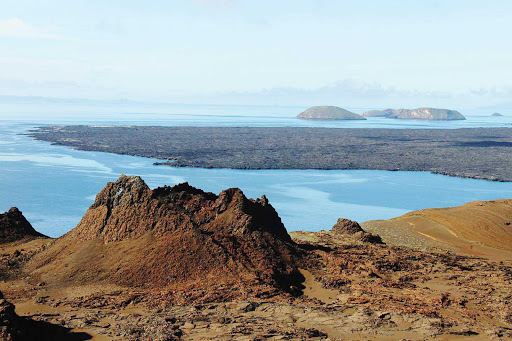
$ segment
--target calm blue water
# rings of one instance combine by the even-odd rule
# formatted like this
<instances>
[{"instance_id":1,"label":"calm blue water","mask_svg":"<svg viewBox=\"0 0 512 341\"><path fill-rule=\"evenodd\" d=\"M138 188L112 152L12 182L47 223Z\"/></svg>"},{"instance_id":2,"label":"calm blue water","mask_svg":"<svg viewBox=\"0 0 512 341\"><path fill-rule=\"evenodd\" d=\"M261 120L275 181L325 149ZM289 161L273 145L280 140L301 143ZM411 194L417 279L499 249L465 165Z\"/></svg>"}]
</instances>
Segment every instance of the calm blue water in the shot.
<instances>
[{"instance_id":1,"label":"calm blue water","mask_svg":"<svg viewBox=\"0 0 512 341\"><path fill-rule=\"evenodd\" d=\"M107 114L61 113L43 116L30 114L25 117L19 114L11 116L11 121L0 121L0 211L5 211L12 206L18 206L38 231L56 237L68 231L75 226L106 182L116 180L121 173L141 175L151 187L175 184L186 181L199 188L217 193L229 187L240 187L248 197L258 197L265 193L278 212L288 230L310 230L329 229L340 216L361 221L390 218L421 208L459 205L469 201L512 198L512 183L501 183L478 180L461 179L419 172L352 171L290 170L265 170L259 171L158 167L151 164L155 161L143 158L102 153L77 151L36 141L26 136L17 135L39 123L69 123L197 125L225 126L230 125L267 126L317 124L283 117L257 116L246 113L241 116L220 114L214 111L211 115L193 114L139 114L125 115ZM430 123L400 122L391 124L410 127ZM375 126L384 125L377 120L365 123ZM446 128L452 122L438 125Z\"/></svg>"},{"instance_id":2,"label":"calm blue water","mask_svg":"<svg viewBox=\"0 0 512 341\"><path fill-rule=\"evenodd\" d=\"M450 129L476 127L512 127L512 112L502 111L503 117L491 117L493 110L460 110L468 119L464 121L434 121L400 120L381 118L370 118L365 121L311 121L296 119L297 114L303 111L308 107L284 106L231 106L209 105L149 105L137 104L87 105L62 103L48 104L6 104L0 102L0 120L15 120L30 123L48 123L91 124L99 123L117 125L172 125L201 126L276 126L309 127L364 128L413 128ZM377 108L346 108L362 115L364 111Z\"/></svg>"}]
</instances>

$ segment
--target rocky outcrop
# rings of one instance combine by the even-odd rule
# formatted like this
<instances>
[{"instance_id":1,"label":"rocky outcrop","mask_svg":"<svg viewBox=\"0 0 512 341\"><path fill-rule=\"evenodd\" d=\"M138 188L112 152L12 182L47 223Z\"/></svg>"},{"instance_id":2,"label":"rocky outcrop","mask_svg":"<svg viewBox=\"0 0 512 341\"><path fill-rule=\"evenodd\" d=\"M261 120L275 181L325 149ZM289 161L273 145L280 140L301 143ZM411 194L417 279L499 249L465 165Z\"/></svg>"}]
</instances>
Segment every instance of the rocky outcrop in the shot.
<instances>
[{"instance_id":1,"label":"rocky outcrop","mask_svg":"<svg viewBox=\"0 0 512 341\"><path fill-rule=\"evenodd\" d=\"M359 232L363 232L363 230L359 224L355 221L343 218L338 218L337 223L333 226L332 231L336 233L345 234L354 234Z\"/></svg>"},{"instance_id":2,"label":"rocky outcrop","mask_svg":"<svg viewBox=\"0 0 512 341\"><path fill-rule=\"evenodd\" d=\"M218 195L202 191L186 184L152 190L138 177L121 176L118 181L107 184L75 230L54 241L39 239L17 244L0 244L2 256L12 252L20 256L36 253L30 264L18 266L23 275L1 279L2 289L18 307L18 317L13 306L0 295L0 340L81 340L103 338L128 340L221 339L278 339L284 337L291 340L322 339L449 339L467 336L500 340L512 338L510 294L512 286L512 257L500 262L438 250L431 252L377 243L367 243L369 234L355 221L340 218L331 231L292 232L293 242L266 198L248 200L239 189L229 189ZM456 208L418 211L406 216L400 234L407 228L432 240L440 240L446 236L470 238L475 249L488 238L510 246L511 199L487 202L475 202ZM8 260L2 272L13 271L14 262ZM289 286L300 286L300 291ZM303 279L296 273L298 267Z\"/></svg>"},{"instance_id":3,"label":"rocky outcrop","mask_svg":"<svg viewBox=\"0 0 512 341\"><path fill-rule=\"evenodd\" d=\"M44 237L41 233L37 232L25 218L22 213L18 208L14 207L7 212L0 214L0 243L6 243L15 241L27 238Z\"/></svg>"},{"instance_id":4,"label":"rocky outcrop","mask_svg":"<svg viewBox=\"0 0 512 341\"><path fill-rule=\"evenodd\" d=\"M2 292L0 292L0 341L29 341L52 340L87 340L91 338L87 333L74 333L68 328L53 324L44 321L40 321L18 315L15 311L15 306L4 298Z\"/></svg>"},{"instance_id":5,"label":"rocky outcrop","mask_svg":"<svg viewBox=\"0 0 512 341\"><path fill-rule=\"evenodd\" d=\"M333 106L314 106L301 113L297 115L297 118L303 119L314 120L366 120L362 116L339 107Z\"/></svg>"},{"instance_id":6,"label":"rocky outcrop","mask_svg":"<svg viewBox=\"0 0 512 341\"><path fill-rule=\"evenodd\" d=\"M355 221L343 218L339 218L337 222L333 227L331 231L336 234L343 234L350 235L356 239L365 242L377 244L383 244L382 240L379 235L365 232L359 224Z\"/></svg>"},{"instance_id":7,"label":"rocky outcrop","mask_svg":"<svg viewBox=\"0 0 512 341\"><path fill-rule=\"evenodd\" d=\"M30 263L36 273L46 282L76 283L103 281L127 286L151 288L182 288L191 286L203 290L212 290L212 294L222 294L225 290L213 290L220 286L235 291L242 291L254 286L265 286L280 290L293 291L303 278L294 265L296 248L276 212L265 197L255 200L247 199L240 189L232 188L221 192L218 196L195 188L186 183L170 187L163 187L151 190L140 177L122 175L116 182L110 183L98 194L95 201L76 228L62 237Z\"/></svg>"},{"instance_id":8,"label":"rocky outcrop","mask_svg":"<svg viewBox=\"0 0 512 341\"><path fill-rule=\"evenodd\" d=\"M3 295L0 291L0 340L8 341L17 339L19 321L17 320L19 319L15 312L15 308L13 304L4 299Z\"/></svg>"},{"instance_id":9,"label":"rocky outcrop","mask_svg":"<svg viewBox=\"0 0 512 341\"><path fill-rule=\"evenodd\" d=\"M373 110L363 113L363 116L368 117L383 117L397 119L407 119L430 120L463 120L467 119L459 112L454 110L445 109L429 108L420 108L416 109L386 109L381 111L377 110Z\"/></svg>"}]
</instances>

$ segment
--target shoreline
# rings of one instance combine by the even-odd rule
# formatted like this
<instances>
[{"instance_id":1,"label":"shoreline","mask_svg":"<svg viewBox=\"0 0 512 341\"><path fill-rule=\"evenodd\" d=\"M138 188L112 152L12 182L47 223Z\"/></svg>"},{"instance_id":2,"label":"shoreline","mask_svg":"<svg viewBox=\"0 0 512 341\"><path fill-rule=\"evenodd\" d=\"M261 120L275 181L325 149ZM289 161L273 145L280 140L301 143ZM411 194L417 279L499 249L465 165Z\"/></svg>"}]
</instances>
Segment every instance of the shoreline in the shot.
<instances>
[{"instance_id":1,"label":"shoreline","mask_svg":"<svg viewBox=\"0 0 512 341\"><path fill-rule=\"evenodd\" d=\"M463 179L481 180L486 181L507 183L512 181L512 180L506 180L495 178L486 178L475 176L468 176L448 173L424 170L389 169L361 168L250 168L210 167L205 167L181 165L165 161L163 162L154 162L153 165L158 166L163 166L179 168L188 168L211 169L245 170L251 170L255 171L262 170L301 170L338 171L355 171L360 170L398 172L426 172L435 175L439 175ZM117 155L122 155L138 157L142 157L150 159L157 159L157 158L138 155L126 154L118 154L110 152L105 152ZM85 151L87 150L77 149L76 150Z\"/></svg>"},{"instance_id":2,"label":"shoreline","mask_svg":"<svg viewBox=\"0 0 512 341\"><path fill-rule=\"evenodd\" d=\"M102 152L142 157L160 160L153 164L177 167L262 170L275 170L305 169L334 170L422 171L455 177L501 182L512 182L512 128L467 128L454 130L418 129L382 129L312 128L202 127L117 126L106 127L74 125L62 126L51 125L35 128L25 134L39 141L44 141L78 150Z\"/></svg>"}]
</instances>

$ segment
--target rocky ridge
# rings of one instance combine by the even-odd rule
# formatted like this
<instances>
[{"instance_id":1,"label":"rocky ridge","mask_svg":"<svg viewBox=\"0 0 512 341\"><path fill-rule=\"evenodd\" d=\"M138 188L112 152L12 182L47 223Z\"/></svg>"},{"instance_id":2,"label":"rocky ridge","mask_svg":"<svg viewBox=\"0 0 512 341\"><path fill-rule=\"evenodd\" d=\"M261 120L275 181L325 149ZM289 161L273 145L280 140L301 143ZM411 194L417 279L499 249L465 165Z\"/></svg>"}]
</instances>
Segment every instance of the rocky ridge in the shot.
<instances>
[{"instance_id":1,"label":"rocky ridge","mask_svg":"<svg viewBox=\"0 0 512 341\"><path fill-rule=\"evenodd\" d=\"M192 187L186 183L170 187L162 187L151 190L140 177L123 175L115 182L109 183L97 196L95 201L77 226L34 258L29 264L34 276L47 283L58 286L97 282L150 289L169 289L192 292L197 288L197 297L204 300L213 299L217 295L223 295L227 288L235 286L238 290L228 290L229 295L245 295L249 291L269 292L278 290L293 293L303 279L294 262L297 250L276 212L265 197L255 200L247 199L240 189L234 188L222 191L218 196ZM92 270L90 264L96 264Z\"/></svg>"}]
</instances>

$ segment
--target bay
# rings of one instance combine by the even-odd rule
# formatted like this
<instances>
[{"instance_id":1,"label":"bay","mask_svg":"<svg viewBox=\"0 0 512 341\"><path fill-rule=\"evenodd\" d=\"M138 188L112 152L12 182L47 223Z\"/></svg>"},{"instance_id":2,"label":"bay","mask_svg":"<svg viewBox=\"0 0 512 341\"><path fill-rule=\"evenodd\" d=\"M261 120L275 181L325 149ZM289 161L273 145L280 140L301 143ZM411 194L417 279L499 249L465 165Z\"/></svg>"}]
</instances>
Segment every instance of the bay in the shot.
<instances>
[{"instance_id":1,"label":"bay","mask_svg":"<svg viewBox=\"0 0 512 341\"><path fill-rule=\"evenodd\" d=\"M362 170L250 170L179 168L152 165L155 160L96 152L79 151L34 140L26 135L19 135L39 124L48 123L115 124L141 124L196 125L200 123L218 126L231 120L218 119L214 114L199 122L197 117L190 121L170 115L161 120L136 118L128 121L123 117L113 115L107 119L98 119L92 116L69 119L69 115L63 118L51 117L32 119L30 123L23 120L5 120L0 123L0 211L6 211L12 206L17 206L38 231L53 237L60 236L74 227L94 200L96 194L110 181L115 181L121 174L140 175L152 188L163 185L171 185L187 181L193 186L216 193L231 187L240 187L247 196L255 198L265 194L276 209L288 230L314 230L328 229L341 217L362 221L391 218L416 209L459 205L469 201L512 198L512 184L450 177L422 172L397 172Z\"/></svg>"}]
</instances>

